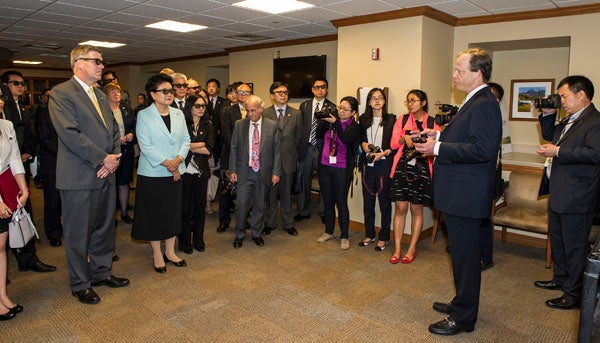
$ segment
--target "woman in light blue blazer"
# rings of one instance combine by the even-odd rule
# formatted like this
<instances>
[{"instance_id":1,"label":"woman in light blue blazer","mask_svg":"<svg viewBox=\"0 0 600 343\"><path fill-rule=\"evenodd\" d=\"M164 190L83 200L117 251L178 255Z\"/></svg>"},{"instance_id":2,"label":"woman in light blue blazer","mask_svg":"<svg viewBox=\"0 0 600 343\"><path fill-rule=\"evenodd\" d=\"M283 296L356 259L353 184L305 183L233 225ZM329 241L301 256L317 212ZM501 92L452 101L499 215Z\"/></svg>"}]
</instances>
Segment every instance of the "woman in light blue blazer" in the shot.
<instances>
[{"instance_id":1,"label":"woman in light blue blazer","mask_svg":"<svg viewBox=\"0 0 600 343\"><path fill-rule=\"evenodd\" d=\"M148 97L154 101L151 105L138 113L136 129L140 150L135 205L135 216L131 235L134 239L151 241L154 258L154 270L160 273L166 272L166 263L169 262L178 267L186 267L186 262L178 257L174 252L175 240L181 229L182 189L181 174L185 173L184 159L188 153L190 145L190 138L183 113L178 109L170 106L174 97L174 90L172 86L172 78L165 74L157 74L150 78L145 87ZM165 240L165 251L163 255L161 248L161 240Z\"/></svg>"}]
</instances>

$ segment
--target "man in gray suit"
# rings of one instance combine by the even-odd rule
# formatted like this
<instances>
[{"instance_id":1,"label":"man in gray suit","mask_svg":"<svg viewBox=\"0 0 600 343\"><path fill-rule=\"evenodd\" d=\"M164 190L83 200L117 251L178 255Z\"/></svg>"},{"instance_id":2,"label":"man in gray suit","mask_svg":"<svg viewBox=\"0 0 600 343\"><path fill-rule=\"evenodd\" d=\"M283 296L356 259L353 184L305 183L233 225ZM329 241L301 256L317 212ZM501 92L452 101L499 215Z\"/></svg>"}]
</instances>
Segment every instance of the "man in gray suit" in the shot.
<instances>
[{"instance_id":1,"label":"man in gray suit","mask_svg":"<svg viewBox=\"0 0 600 343\"><path fill-rule=\"evenodd\" d=\"M265 226L263 229L263 235L269 235L276 227L277 202L278 196L281 210L282 222L282 227L289 235L296 236L298 231L294 228L294 219L292 213L292 199L291 194L293 183L293 175L297 168L297 148L301 141L303 133L302 120L300 111L287 105L288 97L288 84L277 81L270 86L270 96L275 104L265 109L263 116L276 122L280 141L282 173L280 182L278 184L268 188L266 209L265 210Z\"/></svg>"},{"instance_id":2,"label":"man in gray suit","mask_svg":"<svg viewBox=\"0 0 600 343\"><path fill-rule=\"evenodd\" d=\"M245 119L239 120L235 123L232 138L229 165L231 182L238 182L236 204L236 224L235 239L232 246L237 249L242 247L246 234L245 223L250 207L252 207L251 223L252 240L259 246L264 246L264 241L261 235L266 189L271 185L275 185L279 182L281 174L280 144L279 133L276 122L262 117L263 109L263 100L256 96L251 96L245 101L245 106L247 115Z\"/></svg>"},{"instance_id":3,"label":"man in gray suit","mask_svg":"<svg viewBox=\"0 0 600 343\"><path fill-rule=\"evenodd\" d=\"M111 272L115 238L114 214L116 199L115 178L114 173L119 164L120 152L120 137L118 125L114 118L104 93L94 87L94 83L100 80L104 65L101 50L96 47L88 45L79 45L71 51L70 60L74 75L71 79L53 88L49 103L50 116L58 136L58 146L56 180L56 187L60 192L62 203L63 226L67 260L72 293L81 303L96 304L101 300L91 286L123 287L129 284L129 279L114 277Z\"/></svg>"}]
</instances>

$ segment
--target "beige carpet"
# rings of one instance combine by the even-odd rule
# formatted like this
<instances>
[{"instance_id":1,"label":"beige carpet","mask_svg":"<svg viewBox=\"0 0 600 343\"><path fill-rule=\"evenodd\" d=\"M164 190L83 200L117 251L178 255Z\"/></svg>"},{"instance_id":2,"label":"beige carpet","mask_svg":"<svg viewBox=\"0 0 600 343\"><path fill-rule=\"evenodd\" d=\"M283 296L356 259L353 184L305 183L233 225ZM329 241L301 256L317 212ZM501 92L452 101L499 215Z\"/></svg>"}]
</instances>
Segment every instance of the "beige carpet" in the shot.
<instances>
[{"instance_id":1,"label":"beige carpet","mask_svg":"<svg viewBox=\"0 0 600 343\"><path fill-rule=\"evenodd\" d=\"M44 235L38 245L38 254L43 261L59 267L55 273L18 272L14 257L9 252L9 295L26 309L15 319L0 323L0 342L399 342L576 342L579 311L560 311L550 309L543 304L546 299L559 296L559 292L533 288L533 280L551 278L551 271L544 268L544 250L495 242L495 267L483 273L480 313L475 332L446 338L432 335L427 331L428 325L444 317L430 308L433 301L450 301L454 293L449 259L442 234L433 248L429 239L420 242L417 260L408 265L392 265L387 261L392 251L375 252L372 246L362 248L357 245L363 233L350 231L351 250L341 251L338 239L319 244L314 241L323 231L318 215L297 225L299 236L291 237L280 229L265 237L266 245L258 248L249 238L239 251L232 248L233 232L231 228L222 234L215 233L218 219L216 213L207 217L206 234L207 249L204 253L179 254L188 261L188 267L178 268L168 265L166 275L153 272L150 244L131 242L129 226L119 222L117 236L117 252L121 259L113 265L114 275L131 278L131 286L121 289L95 288L102 300L98 305L82 305L70 294L64 249L50 247ZM37 190L34 199L36 219L41 233L41 196Z\"/></svg>"}]
</instances>

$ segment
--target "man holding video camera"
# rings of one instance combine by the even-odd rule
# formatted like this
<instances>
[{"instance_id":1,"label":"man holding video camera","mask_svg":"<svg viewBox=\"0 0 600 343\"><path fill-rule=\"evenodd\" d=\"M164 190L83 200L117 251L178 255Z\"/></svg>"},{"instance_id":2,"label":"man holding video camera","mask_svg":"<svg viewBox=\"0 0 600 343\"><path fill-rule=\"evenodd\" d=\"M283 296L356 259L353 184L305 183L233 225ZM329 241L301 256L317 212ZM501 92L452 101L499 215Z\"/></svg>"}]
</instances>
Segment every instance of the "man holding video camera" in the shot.
<instances>
[{"instance_id":1,"label":"man holding video camera","mask_svg":"<svg viewBox=\"0 0 600 343\"><path fill-rule=\"evenodd\" d=\"M467 93L465 101L457 113L448 124L443 132L426 129L421 133L428 133L429 139L424 143L414 143L415 148L424 155L436 155L433 167L433 197L435 205L444 215L449 239L456 295L451 303L434 302L433 310L450 315L445 319L430 325L429 332L441 335L453 335L463 332L472 332L477 320L481 279L480 250L479 246L486 219L490 214L498 148L501 139L502 123L500 108L496 99L486 84L491 76L492 66L491 56L485 51L478 49L469 49L459 53L456 60L453 75L453 81L456 89Z\"/></svg>"},{"instance_id":2,"label":"man holding video camera","mask_svg":"<svg viewBox=\"0 0 600 343\"><path fill-rule=\"evenodd\" d=\"M549 194L548 226L551 239L554 274L552 280L534 282L535 287L551 290L563 290L562 296L546 301L546 305L552 308L565 310L580 307L585 261L590 251L590 245L588 240L597 203L600 184L600 114L591 101L594 94L594 88L592 82L584 76L568 76L559 83L558 90L562 107L569 115L556 124L557 108L546 108L547 104L541 103L543 112L539 117L543 139L553 143L541 144L536 153L547 158L539 195Z\"/></svg>"}]
</instances>

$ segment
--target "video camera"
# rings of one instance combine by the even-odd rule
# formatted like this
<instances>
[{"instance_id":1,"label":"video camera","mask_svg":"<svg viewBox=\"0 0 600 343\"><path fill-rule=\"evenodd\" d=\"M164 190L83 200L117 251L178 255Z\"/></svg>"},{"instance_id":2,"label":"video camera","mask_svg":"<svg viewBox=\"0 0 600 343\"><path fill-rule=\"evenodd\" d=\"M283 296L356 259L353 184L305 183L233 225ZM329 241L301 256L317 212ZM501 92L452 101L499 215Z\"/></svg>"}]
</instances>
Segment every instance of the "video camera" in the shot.
<instances>
[{"instance_id":1,"label":"video camera","mask_svg":"<svg viewBox=\"0 0 600 343\"><path fill-rule=\"evenodd\" d=\"M545 98L541 98L533 99L531 102L532 108L543 108L558 109L562 107L560 95L556 94L551 94Z\"/></svg>"},{"instance_id":2,"label":"video camera","mask_svg":"<svg viewBox=\"0 0 600 343\"><path fill-rule=\"evenodd\" d=\"M329 103L324 103L324 104L321 109L314 114L315 118L315 119L319 120L322 119L329 118L330 114L337 118L338 116L337 109L335 105L327 104Z\"/></svg>"},{"instance_id":3,"label":"video camera","mask_svg":"<svg viewBox=\"0 0 600 343\"><path fill-rule=\"evenodd\" d=\"M442 104L438 101L436 101L435 106L437 106L439 110L441 113L436 114L435 118L435 122L440 126L442 126L448 124L451 120L454 115L458 112L459 107L448 104Z\"/></svg>"}]
</instances>

